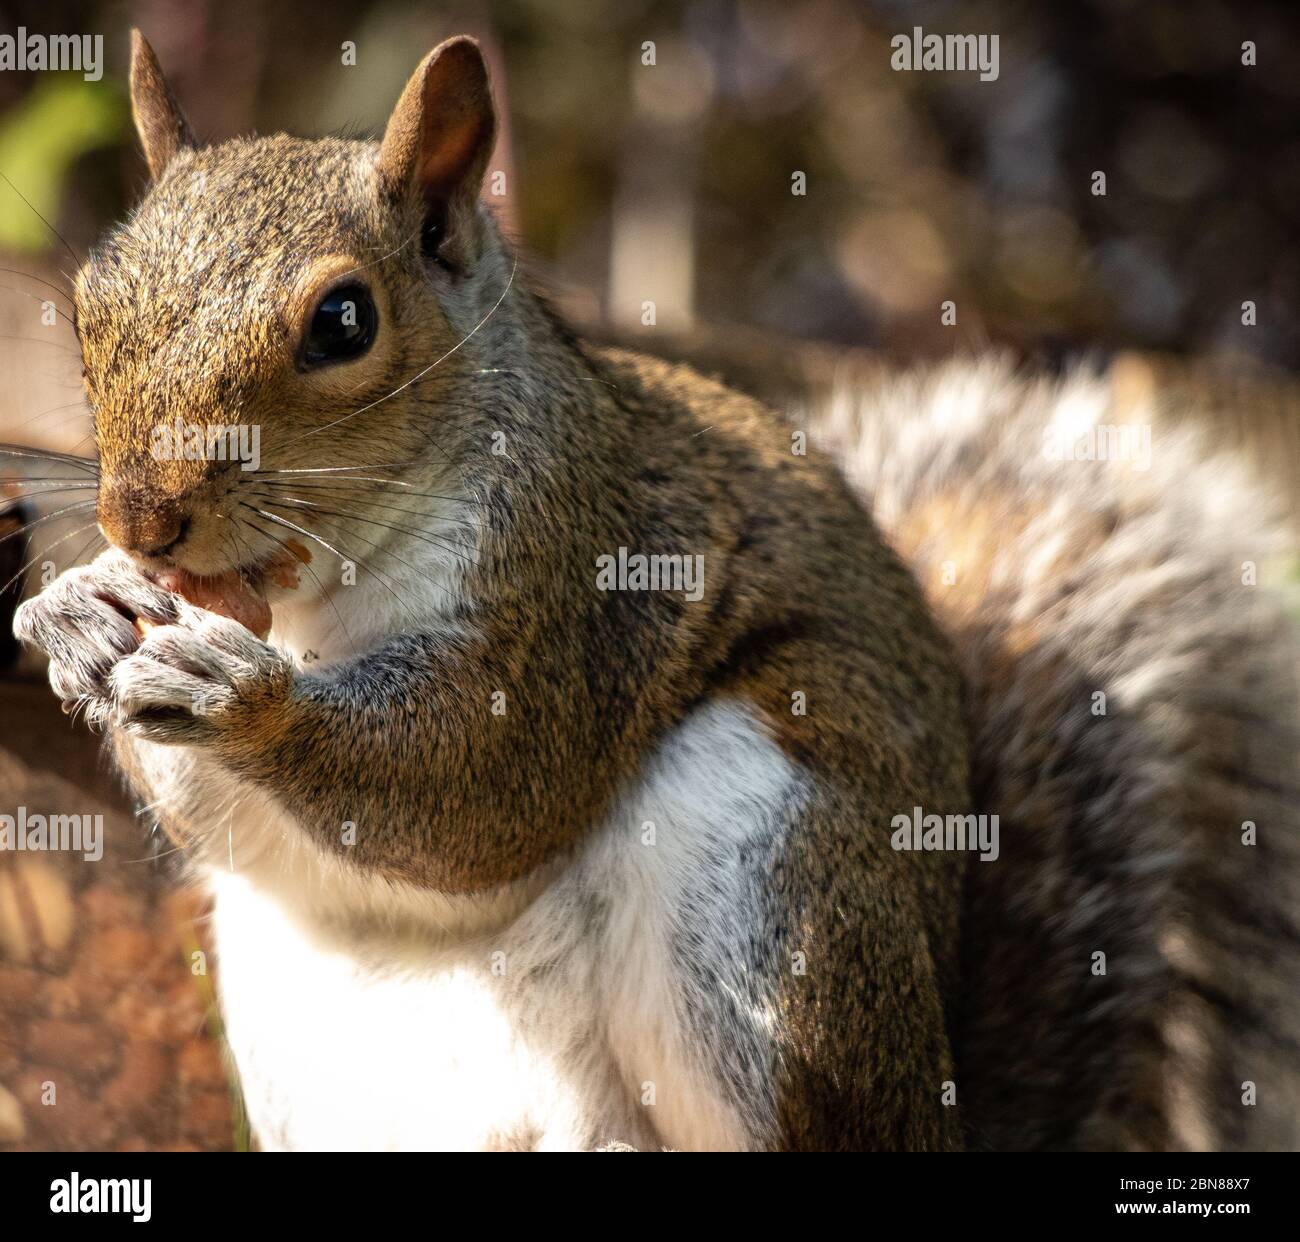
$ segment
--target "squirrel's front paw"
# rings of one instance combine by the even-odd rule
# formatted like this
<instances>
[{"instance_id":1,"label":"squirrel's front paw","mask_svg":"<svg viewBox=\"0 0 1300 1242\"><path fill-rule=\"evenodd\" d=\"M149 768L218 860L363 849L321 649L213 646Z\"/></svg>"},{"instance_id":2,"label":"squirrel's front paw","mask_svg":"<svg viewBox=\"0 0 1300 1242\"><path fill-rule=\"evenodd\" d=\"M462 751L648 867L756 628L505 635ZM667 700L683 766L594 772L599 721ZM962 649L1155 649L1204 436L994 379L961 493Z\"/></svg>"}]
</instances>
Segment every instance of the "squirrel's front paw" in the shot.
<instances>
[{"instance_id":1,"label":"squirrel's front paw","mask_svg":"<svg viewBox=\"0 0 1300 1242\"><path fill-rule=\"evenodd\" d=\"M115 722L133 735L164 743L201 743L221 736L258 731L253 718L261 711L275 708L287 698L294 671L290 660L236 621L181 602L174 623L151 628L135 652L118 662L107 677Z\"/></svg>"},{"instance_id":2,"label":"squirrel's front paw","mask_svg":"<svg viewBox=\"0 0 1300 1242\"><path fill-rule=\"evenodd\" d=\"M49 681L67 710L83 708L91 725L102 726L111 714L107 683L112 666L135 649L141 639L132 619L138 617L167 622L176 616L177 599L147 580L123 554L109 551L89 565L67 571L16 611L13 630L19 639L42 649L49 657Z\"/></svg>"}]
</instances>

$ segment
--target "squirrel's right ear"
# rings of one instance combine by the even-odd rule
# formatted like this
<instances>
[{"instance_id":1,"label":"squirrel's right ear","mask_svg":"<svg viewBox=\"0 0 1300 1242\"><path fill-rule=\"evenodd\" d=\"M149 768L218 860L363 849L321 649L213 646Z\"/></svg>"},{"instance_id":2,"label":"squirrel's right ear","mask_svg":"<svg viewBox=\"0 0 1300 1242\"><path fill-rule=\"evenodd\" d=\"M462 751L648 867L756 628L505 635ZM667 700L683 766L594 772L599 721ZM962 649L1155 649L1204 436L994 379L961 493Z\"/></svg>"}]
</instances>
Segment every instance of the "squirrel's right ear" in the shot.
<instances>
[{"instance_id":1,"label":"squirrel's right ear","mask_svg":"<svg viewBox=\"0 0 1300 1242\"><path fill-rule=\"evenodd\" d=\"M481 183L494 146L495 118L486 64L476 41L464 35L445 41L428 54L409 81L387 125L376 166L382 188L394 200L412 195L426 211L426 248L454 262L470 259L477 237L476 205Z\"/></svg>"},{"instance_id":2,"label":"squirrel's right ear","mask_svg":"<svg viewBox=\"0 0 1300 1242\"><path fill-rule=\"evenodd\" d=\"M180 150L198 145L193 134L162 72L153 49L138 29L133 29L130 77L130 97L135 124L151 174L156 179Z\"/></svg>"}]
</instances>

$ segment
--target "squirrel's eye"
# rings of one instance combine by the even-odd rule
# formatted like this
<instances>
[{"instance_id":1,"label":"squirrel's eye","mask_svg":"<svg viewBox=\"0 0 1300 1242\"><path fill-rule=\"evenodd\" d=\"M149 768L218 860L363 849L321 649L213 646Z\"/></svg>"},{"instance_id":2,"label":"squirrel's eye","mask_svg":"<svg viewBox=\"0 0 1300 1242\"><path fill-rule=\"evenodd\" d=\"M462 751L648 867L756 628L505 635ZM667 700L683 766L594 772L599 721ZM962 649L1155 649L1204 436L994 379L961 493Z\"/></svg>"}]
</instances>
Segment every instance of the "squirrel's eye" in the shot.
<instances>
[{"instance_id":1,"label":"squirrel's eye","mask_svg":"<svg viewBox=\"0 0 1300 1242\"><path fill-rule=\"evenodd\" d=\"M309 366L353 358L364 352L372 342L378 323L378 313L368 289L358 283L336 287L325 295L313 315L304 346L304 359Z\"/></svg>"}]
</instances>

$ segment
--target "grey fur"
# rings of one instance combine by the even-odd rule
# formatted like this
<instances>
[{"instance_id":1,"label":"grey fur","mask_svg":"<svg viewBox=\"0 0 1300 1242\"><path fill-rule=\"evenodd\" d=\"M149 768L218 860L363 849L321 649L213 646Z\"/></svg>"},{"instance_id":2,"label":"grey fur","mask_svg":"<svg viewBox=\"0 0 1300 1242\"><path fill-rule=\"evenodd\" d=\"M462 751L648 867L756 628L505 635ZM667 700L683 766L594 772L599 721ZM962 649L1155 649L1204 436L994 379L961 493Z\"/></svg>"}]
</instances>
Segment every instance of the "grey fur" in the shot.
<instances>
[{"instance_id":1,"label":"grey fur","mask_svg":"<svg viewBox=\"0 0 1300 1242\"><path fill-rule=\"evenodd\" d=\"M1288 539L1260 485L1193 435L1170 427L1157 410L1120 413L1100 382L1079 375L1061 384L1023 378L1005 360L987 359L909 375L873 391L841 392L819 417L885 532L899 541L954 640L967 682L976 809L1002 816L1002 859L972 866L965 918L959 1068L974 1143L996 1147L1295 1148L1300 1138L1300 796L1295 633L1278 600ZM1045 424L1069 402L1088 407L1083 423L1149 419L1154 428L1149 472L1115 462L1051 461L1042 451ZM967 501L944 511L987 516L978 607L972 612L935 581L961 530L917 537L916 513L954 493ZM1108 693L1108 716L1089 712L1095 691ZM1258 564L1259 586L1242 585L1244 561ZM1089 973L1094 951L1108 954L1108 974ZM1242 845L1242 822L1258 825L1258 845ZM1242 1104L1246 1083L1256 1083L1257 1104Z\"/></svg>"}]
</instances>

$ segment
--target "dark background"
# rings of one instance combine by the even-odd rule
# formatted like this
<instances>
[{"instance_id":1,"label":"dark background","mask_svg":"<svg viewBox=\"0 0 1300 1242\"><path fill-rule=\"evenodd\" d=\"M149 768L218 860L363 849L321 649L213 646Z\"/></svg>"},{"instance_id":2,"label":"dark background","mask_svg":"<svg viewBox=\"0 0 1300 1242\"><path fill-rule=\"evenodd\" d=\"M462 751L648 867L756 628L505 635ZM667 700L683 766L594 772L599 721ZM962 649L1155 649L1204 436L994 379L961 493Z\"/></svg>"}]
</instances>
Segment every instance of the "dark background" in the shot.
<instances>
[{"instance_id":1,"label":"dark background","mask_svg":"<svg viewBox=\"0 0 1300 1242\"><path fill-rule=\"evenodd\" d=\"M44 164L26 190L80 251L134 200L144 177L124 111L128 26L144 28L201 137L213 140L254 129L318 133L378 129L419 56L443 36L467 30L489 40L510 125L495 166L510 169L504 214L565 301L581 318L627 319L644 295L658 301L660 327L732 323L909 356L949 351L954 335L939 324L939 302L957 301L961 344L1008 343L1046 361L1083 346L1242 356L1290 366L1300 342L1300 20L1294 3L1254 0L1085 0L1069 3L737 0L686 2L496 0L475 4L163 0L93 5L56 3L0 5L0 29L105 34L105 79L89 85L65 75L0 74L0 165ZM1000 78L984 84L975 73L892 72L888 38L915 25L934 32L1000 35ZM0 199L0 247L42 246L41 233L12 196ZM1241 301L1258 302L1258 326L1242 327ZM644 270L647 238L661 237L654 272ZM357 66L340 64L342 40L357 42ZM807 173L807 196L790 194L792 171ZM1255 41L1258 65L1243 67L1241 43ZM642 41L655 41L657 65L640 64ZM1106 197L1091 194L1092 172L1107 173Z\"/></svg>"}]
</instances>

